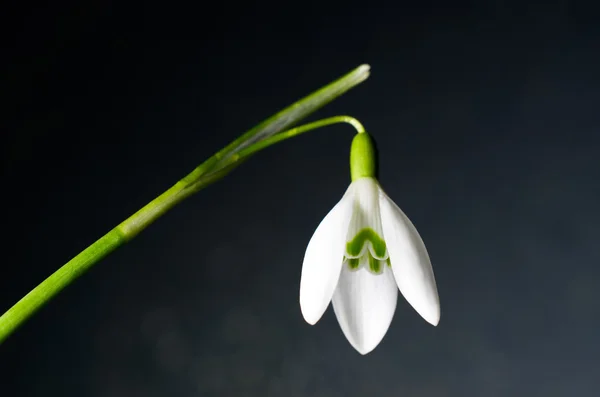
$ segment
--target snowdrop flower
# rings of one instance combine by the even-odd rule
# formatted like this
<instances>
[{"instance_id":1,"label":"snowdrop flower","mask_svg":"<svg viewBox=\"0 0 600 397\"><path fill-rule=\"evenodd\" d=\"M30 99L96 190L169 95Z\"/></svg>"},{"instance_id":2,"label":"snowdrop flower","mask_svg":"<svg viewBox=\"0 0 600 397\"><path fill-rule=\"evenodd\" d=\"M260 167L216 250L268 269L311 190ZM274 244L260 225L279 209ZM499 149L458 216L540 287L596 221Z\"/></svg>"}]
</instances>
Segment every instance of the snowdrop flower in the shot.
<instances>
[{"instance_id":1,"label":"snowdrop flower","mask_svg":"<svg viewBox=\"0 0 600 397\"><path fill-rule=\"evenodd\" d=\"M376 161L374 144L368 133L358 133L353 140L350 158L352 182L343 197L318 226L307 247L302 268L300 287L300 305L304 319L312 325L319 321L331 301L338 321L344 334L352 346L361 354L368 354L381 342L391 323L397 304L398 289L415 310L430 324L437 325L440 317L440 307L436 284L429 257L424 244L413 224L394 202L386 195L375 177Z\"/></svg>"}]
</instances>

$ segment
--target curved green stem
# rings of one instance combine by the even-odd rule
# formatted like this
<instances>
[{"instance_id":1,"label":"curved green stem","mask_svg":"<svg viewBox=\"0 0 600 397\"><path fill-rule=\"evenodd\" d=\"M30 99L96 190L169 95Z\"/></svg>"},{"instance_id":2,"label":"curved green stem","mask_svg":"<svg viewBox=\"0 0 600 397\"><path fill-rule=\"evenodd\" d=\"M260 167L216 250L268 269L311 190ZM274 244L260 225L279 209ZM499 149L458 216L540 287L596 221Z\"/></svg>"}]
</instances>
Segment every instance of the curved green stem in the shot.
<instances>
[{"instance_id":1,"label":"curved green stem","mask_svg":"<svg viewBox=\"0 0 600 397\"><path fill-rule=\"evenodd\" d=\"M218 168L229 161L231 156L259 142L269 138L283 131L298 122L368 78L370 74L370 66L365 64L358 67L344 76L298 101L272 116L245 133L214 155L212 159L212 167ZM194 172L188 176L191 183Z\"/></svg>"},{"instance_id":2,"label":"curved green stem","mask_svg":"<svg viewBox=\"0 0 600 397\"><path fill-rule=\"evenodd\" d=\"M294 137L306 132L334 124L345 123L349 124L355 128L359 134L365 132L363 125L355 118L343 115L341 116L336 116L320 120L297 127L277 134L277 135L270 137L242 150L238 153L240 158L244 158L281 141Z\"/></svg>"},{"instance_id":3,"label":"curved green stem","mask_svg":"<svg viewBox=\"0 0 600 397\"><path fill-rule=\"evenodd\" d=\"M342 115L319 120L284 131L256 143L243 149L236 153L231 155L226 159L221 161L201 178L192 180L191 185L199 181L203 181L203 178L209 177L225 168L231 170L240 165L254 154L277 143L313 130L334 124L345 123L349 124L355 128L358 134L364 134L365 130L362 124L356 119L350 116Z\"/></svg>"},{"instance_id":4,"label":"curved green stem","mask_svg":"<svg viewBox=\"0 0 600 397\"><path fill-rule=\"evenodd\" d=\"M56 271L33 289L0 317L0 344L41 307L100 260L131 239L176 205L188 197L222 178L245 161L253 154L276 143L308 131L336 123L349 123L359 130L364 130L358 121L348 116L339 116L322 120L279 133L285 129L365 80L369 74L369 66L363 65L337 80L286 108L244 134L199 166L173 186L88 247Z\"/></svg>"}]
</instances>

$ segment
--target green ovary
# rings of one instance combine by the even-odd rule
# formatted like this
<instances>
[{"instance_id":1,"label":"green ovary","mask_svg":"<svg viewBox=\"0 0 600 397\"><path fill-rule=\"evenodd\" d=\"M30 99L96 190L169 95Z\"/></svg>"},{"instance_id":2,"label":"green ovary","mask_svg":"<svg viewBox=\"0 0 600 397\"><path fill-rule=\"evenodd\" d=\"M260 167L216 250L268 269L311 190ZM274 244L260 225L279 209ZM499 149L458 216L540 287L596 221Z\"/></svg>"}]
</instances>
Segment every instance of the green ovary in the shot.
<instances>
[{"instance_id":1,"label":"green ovary","mask_svg":"<svg viewBox=\"0 0 600 397\"><path fill-rule=\"evenodd\" d=\"M370 250L365 250L367 251L363 254L367 256L368 262L368 268L372 273L379 274L383 272L382 263L385 262L390 267L390 262L389 257L385 259L387 252L385 241L371 228L365 228L360 231L351 241L346 244L347 262L350 269L355 270L359 268L361 261L360 255L363 248L366 243L369 242L373 249L375 256L372 255Z\"/></svg>"}]
</instances>

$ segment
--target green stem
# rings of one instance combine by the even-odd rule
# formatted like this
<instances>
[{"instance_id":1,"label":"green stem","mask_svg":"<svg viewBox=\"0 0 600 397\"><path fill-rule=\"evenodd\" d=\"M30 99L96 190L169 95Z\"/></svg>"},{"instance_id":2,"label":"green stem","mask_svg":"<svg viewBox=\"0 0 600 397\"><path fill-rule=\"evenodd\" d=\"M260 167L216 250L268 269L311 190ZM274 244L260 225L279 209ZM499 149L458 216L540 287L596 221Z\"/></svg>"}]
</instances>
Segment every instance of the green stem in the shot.
<instances>
[{"instance_id":1,"label":"green stem","mask_svg":"<svg viewBox=\"0 0 600 397\"><path fill-rule=\"evenodd\" d=\"M0 344L38 309L47 301L57 294L74 280L82 274L95 263L110 253L126 241L125 237L115 228L87 248L55 272L21 299L0 318Z\"/></svg>"},{"instance_id":2,"label":"green stem","mask_svg":"<svg viewBox=\"0 0 600 397\"><path fill-rule=\"evenodd\" d=\"M222 171L194 185L190 186L182 180L166 191L84 250L52 274L32 290L0 317L0 344L23 323L48 301L99 261L119 247L130 240L154 221L187 197L223 177L231 170L227 168Z\"/></svg>"},{"instance_id":3,"label":"green stem","mask_svg":"<svg viewBox=\"0 0 600 397\"><path fill-rule=\"evenodd\" d=\"M334 124L345 123L349 124L355 128L359 134L366 132L363 126L359 121L352 117L343 115L344 116L336 116L320 120L297 127L280 133L257 143L240 151L238 154L240 158L244 158L272 145L279 142L296 136L306 132Z\"/></svg>"},{"instance_id":4,"label":"green stem","mask_svg":"<svg viewBox=\"0 0 600 397\"><path fill-rule=\"evenodd\" d=\"M370 76L370 66L365 64L358 67L340 78L291 105L270 117L236 139L213 156L210 160L210 166L205 163L203 172L192 172L188 177L188 182L193 183L195 179L205 173L217 170L231 161L230 157L234 156L239 152L257 143L270 138L293 125L362 82Z\"/></svg>"},{"instance_id":5,"label":"green stem","mask_svg":"<svg viewBox=\"0 0 600 397\"><path fill-rule=\"evenodd\" d=\"M0 344L41 307L100 260L131 239L176 205L188 197L222 178L258 151L283 140L320 127L343 122L352 124L359 130L364 130L358 121L347 116L338 116L305 125L280 133L284 129L300 120L344 93L366 79L369 73L369 67L364 65L286 108L249 131L214 155L173 186L84 250L56 271L26 295L0 317Z\"/></svg>"}]
</instances>

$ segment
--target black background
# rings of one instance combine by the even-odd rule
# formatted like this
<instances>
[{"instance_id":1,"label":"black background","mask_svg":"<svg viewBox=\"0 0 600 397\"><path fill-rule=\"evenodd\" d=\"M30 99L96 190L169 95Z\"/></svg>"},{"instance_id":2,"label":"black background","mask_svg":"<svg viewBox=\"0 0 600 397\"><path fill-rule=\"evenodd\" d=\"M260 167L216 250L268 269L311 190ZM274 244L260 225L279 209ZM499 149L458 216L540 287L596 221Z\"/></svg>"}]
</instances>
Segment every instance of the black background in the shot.
<instances>
[{"instance_id":1,"label":"black background","mask_svg":"<svg viewBox=\"0 0 600 397\"><path fill-rule=\"evenodd\" d=\"M4 310L70 258L177 181L214 152L267 116L363 63L372 65L371 78L312 117L348 114L358 118L379 143L381 185L416 224L434 263L443 314L437 329L426 324L401 297L389 334L371 354L361 357L344 338L331 309L314 328L303 322L298 303L299 276L305 247L318 223L341 197L349 182L348 158L352 128L333 126L283 143L260 154L215 185L184 202L74 283L0 346L0 395L15 396L441 396L597 396L600 391L599 342L600 311L598 230L600 190L600 78L600 26L592 9L567 1L540 4L499 1L395 3L358 2L200 3L180 9L175 3L132 7L104 1L78 3L3 5L2 120L2 261L0 277L0 312Z\"/></svg>"}]
</instances>

